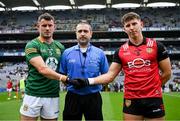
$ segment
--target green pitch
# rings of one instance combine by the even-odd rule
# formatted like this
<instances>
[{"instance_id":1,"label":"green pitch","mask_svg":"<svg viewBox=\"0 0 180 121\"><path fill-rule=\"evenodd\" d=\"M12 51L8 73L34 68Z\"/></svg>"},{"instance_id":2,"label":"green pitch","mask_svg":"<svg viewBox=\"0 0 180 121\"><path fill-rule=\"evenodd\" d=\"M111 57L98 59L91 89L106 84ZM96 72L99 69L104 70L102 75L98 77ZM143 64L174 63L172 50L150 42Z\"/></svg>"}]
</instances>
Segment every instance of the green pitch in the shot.
<instances>
[{"instance_id":1,"label":"green pitch","mask_svg":"<svg viewBox=\"0 0 180 121\"><path fill-rule=\"evenodd\" d=\"M123 93L109 92L102 92L103 104L103 111L104 119L105 121L110 120L122 120L122 109ZM22 102L20 99L15 99L7 100L7 93L0 93L0 121L19 121L20 114L19 113L19 109ZM164 101L166 112L166 120L178 120L180 121L180 93L165 93L164 96ZM62 111L64 107L64 98L66 93L65 92L61 92L60 95L60 116L59 120L62 120Z\"/></svg>"}]
</instances>

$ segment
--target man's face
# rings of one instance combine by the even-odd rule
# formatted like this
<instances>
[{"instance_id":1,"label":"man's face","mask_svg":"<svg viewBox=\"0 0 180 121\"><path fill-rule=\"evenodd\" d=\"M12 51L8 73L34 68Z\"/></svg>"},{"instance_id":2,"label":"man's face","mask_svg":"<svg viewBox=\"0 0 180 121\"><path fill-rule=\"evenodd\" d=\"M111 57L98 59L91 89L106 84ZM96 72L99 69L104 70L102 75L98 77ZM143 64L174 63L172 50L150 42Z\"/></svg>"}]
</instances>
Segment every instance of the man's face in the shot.
<instances>
[{"instance_id":1,"label":"man's face","mask_svg":"<svg viewBox=\"0 0 180 121\"><path fill-rule=\"evenodd\" d=\"M44 39L52 38L53 34L55 30L55 25L53 20L48 20L42 19L39 23L38 21L38 26L37 27L41 37L46 38Z\"/></svg>"},{"instance_id":2,"label":"man's face","mask_svg":"<svg viewBox=\"0 0 180 121\"><path fill-rule=\"evenodd\" d=\"M76 37L79 44L83 46L83 45L87 45L92 36L92 32L89 25L87 24L79 24L78 26L77 24L76 31Z\"/></svg>"},{"instance_id":3,"label":"man's face","mask_svg":"<svg viewBox=\"0 0 180 121\"><path fill-rule=\"evenodd\" d=\"M132 20L125 22L124 26L124 30L128 35L128 36L132 38L137 37L142 33L143 24L141 20L137 19L132 19Z\"/></svg>"}]
</instances>

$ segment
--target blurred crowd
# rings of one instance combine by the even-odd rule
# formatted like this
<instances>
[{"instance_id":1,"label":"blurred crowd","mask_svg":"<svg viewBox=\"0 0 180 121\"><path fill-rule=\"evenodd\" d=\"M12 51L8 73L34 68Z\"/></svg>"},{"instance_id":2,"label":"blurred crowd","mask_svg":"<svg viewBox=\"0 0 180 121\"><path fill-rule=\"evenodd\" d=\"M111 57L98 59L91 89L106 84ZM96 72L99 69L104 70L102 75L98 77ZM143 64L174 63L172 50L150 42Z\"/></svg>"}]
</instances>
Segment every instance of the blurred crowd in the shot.
<instances>
[{"instance_id":1,"label":"blurred crowd","mask_svg":"<svg viewBox=\"0 0 180 121\"><path fill-rule=\"evenodd\" d=\"M18 88L17 84L19 84L22 78L27 76L27 70L28 70L27 66L25 62L14 63L10 62L5 62L7 63L1 63L0 66L0 75L1 73L0 80L0 92L5 91L6 91L6 84L10 78L13 84L13 90L15 91L19 90L19 91L21 90L16 88ZM173 60L171 61L172 65L172 75L171 79L167 82L165 86L162 87L162 91L167 92L173 92L175 91L180 92L180 61L178 60ZM110 91L119 92L123 92L124 88L124 84L123 79L124 81L124 75L123 71L119 73L119 74L113 82L106 85L103 85L103 90L101 91ZM66 86L62 83L60 83L60 91L66 91Z\"/></svg>"},{"instance_id":2,"label":"blurred crowd","mask_svg":"<svg viewBox=\"0 0 180 121\"><path fill-rule=\"evenodd\" d=\"M120 23L120 17L126 13L132 11L133 11L141 15L143 22L144 22L145 30L152 30L156 29L161 30L176 30L180 28L180 15L180 9L179 7L157 8L139 7L141 8L131 9L115 9L111 8L111 9L89 10L67 10L59 11L61 10L47 11L50 13L56 18L57 30L60 31L74 31L75 27L75 26L80 20L85 19L89 21L92 26L94 31L122 31L122 26ZM32 31L36 31L36 19L43 11L26 11L22 12L18 11L2 11L0 15L0 33L15 33Z\"/></svg>"}]
</instances>

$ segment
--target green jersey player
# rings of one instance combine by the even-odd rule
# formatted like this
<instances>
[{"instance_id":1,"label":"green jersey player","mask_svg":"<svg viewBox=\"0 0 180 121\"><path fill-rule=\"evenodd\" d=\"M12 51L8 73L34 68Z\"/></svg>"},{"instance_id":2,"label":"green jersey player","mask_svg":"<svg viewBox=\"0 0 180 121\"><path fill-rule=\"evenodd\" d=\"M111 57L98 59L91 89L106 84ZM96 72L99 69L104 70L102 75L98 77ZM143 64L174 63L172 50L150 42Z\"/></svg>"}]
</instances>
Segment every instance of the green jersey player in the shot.
<instances>
[{"instance_id":1,"label":"green jersey player","mask_svg":"<svg viewBox=\"0 0 180 121\"><path fill-rule=\"evenodd\" d=\"M53 34L55 29L55 21L53 15L52 17L49 13L45 13L41 15L40 15L38 19L37 27L39 34L39 36L31 41L27 43L26 47L25 48L25 53L26 59L28 66L28 73L27 82L25 90L25 94L22 105L20 109L21 117L21 121L25 121L29 120L33 121L37 121L38 117L40 117L42 121L43 120L48 120L55 121L58 119L59 111L59 83L60 81L64 82L64 83L68 81L68 80L67 76L60 74L56 72L58 70L59 64L59 59L61 55L64 50L64 46L60 43L59 42L54 40L53 38Z\"/></svg>"}]
</instances>

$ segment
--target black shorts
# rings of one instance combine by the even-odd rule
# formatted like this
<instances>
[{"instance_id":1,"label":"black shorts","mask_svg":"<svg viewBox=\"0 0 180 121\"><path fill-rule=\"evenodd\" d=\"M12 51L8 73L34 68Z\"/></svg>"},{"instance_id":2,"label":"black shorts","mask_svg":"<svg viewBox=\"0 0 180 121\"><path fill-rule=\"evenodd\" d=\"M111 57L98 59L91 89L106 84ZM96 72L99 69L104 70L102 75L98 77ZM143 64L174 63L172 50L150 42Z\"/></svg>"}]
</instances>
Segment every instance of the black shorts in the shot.
<instances>
[{"instance_id":1,"label":"black shorts","mask_svg":"<svg viewBox=\"0 0 180 121\"><path fill-rule=\"evenodd\" d=\"M164 106L162 98L146 98L142 99L124 99L123 112L129 114L137 115L141 115L147 118L159 118L164 116L165 114Z\"/></svg>"},{"instance_id":2,"label":"black shorts","mask_svg":"<svg viewBox=\"0 0 180 121\"><path fill-rule=\"evenodd\" d=\"M103 120L102 107L102 98L99 92L91 94L85 95L81 95L75 94L69 91L68 91L66 95L65 101L65 105L63 113L63 120L80 120L82 119L82 115L84 115L86 121L87 120L96 120L101 121Z\"/></svg>"}]
</instances>

